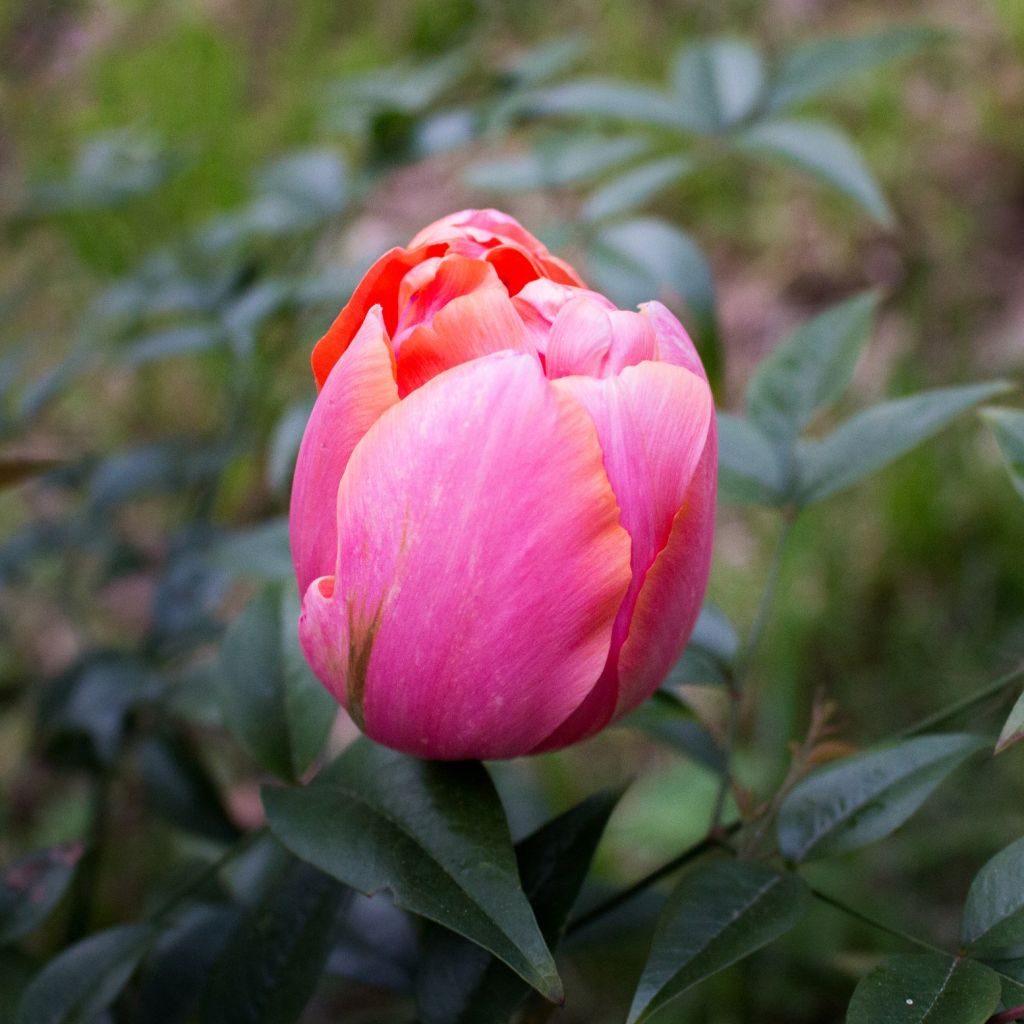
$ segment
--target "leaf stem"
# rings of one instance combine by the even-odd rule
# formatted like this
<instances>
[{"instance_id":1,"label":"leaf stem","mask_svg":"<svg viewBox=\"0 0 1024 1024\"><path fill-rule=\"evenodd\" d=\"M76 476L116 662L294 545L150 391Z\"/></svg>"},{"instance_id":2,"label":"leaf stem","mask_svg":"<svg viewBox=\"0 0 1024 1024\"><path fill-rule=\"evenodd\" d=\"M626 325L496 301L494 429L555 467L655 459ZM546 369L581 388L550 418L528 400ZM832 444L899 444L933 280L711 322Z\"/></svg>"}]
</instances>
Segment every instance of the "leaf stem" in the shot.
<instances>
[{"instance_id":1,"label":"leaf stem","mask_svg":"<svg viewBox=\"0 0 1024 1024\"><path fill-rule=\"evenodd\" d=\"M640 893L686 865L715 849L729 850L724 841L740 829L740 823L736 822L722 828L718 834L708 836L699 842L683 851L671 860L646 875L625 889L613 895L571 921L566 931L566 935L575 933L616 909Z\"/></svg>"},{"instance_id":2,"label":"leaf stem","mask_svg":"<svg viewBox=\"0 0 1024 1024\"><path fill-rule=\"evenodd\" d=\"M220 872L226 865L246 851L258 840L269 834L269 828L265 825L244 835L224 851L220 856L210 863L196 876L182 885L178 890L166 898L148 917L152 921L157 922L164 918L186 897L201 887Z\"/></svg>"},{"instance_id":3,"label":"leaf stem","mask_svg":"<svg viewBox=\"0 0 1024 1024\"><path fill-rule=\"evenodd\" d=\"M1024 676L1024 661L1011 670L972 693L958 700L944 708L925 717L908 727L892 735L889 739L896 740L907 738L926 732L938 725L944 724L948 720L998 694L1008 685Z\"/></svg>"},{"instance_id":4,"label":"leaf stem","mask_svg":"<svg viewBox=\"0 0 1024 1024\"><path fill-rule=\"evenodd\" d=\"M863 912L810 885L810 891L815 898L857 920L910 944L934 953L938 953L944 956L950 956L948 952L924 940L918 938L895 927L878 920Z\"/></svg>"}]
</instances>

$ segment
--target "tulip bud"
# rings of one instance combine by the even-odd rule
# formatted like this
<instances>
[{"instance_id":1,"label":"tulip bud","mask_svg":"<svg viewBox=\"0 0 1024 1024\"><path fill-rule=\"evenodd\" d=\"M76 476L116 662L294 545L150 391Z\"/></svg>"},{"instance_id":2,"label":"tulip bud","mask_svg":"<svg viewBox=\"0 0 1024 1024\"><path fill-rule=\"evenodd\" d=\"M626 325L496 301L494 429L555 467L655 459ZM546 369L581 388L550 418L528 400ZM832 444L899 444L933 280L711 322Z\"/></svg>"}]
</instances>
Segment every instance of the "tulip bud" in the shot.
<instances>
[{"instance_id":1,"label":"tulip bud","mask_svg":"<svg viewBox=\"0 0 1024 1024\"><path fill-rule=\"evenodd\" d=\"M405 249L393 249L374 264L312 355L319 392L300 448L291 500L291 544L303 606L299 629L304 652L315 673L365 732L376 741L417 756L446 759L505 758L552 750L591 736L650 697L682 651L695 622L707 583L713 534L716 454L713 401L700 360L685 330L663 305L651 301L635 312L618 310L511 218L495 210L456 213L428 227Z\"/></svg>"}]
</instances>

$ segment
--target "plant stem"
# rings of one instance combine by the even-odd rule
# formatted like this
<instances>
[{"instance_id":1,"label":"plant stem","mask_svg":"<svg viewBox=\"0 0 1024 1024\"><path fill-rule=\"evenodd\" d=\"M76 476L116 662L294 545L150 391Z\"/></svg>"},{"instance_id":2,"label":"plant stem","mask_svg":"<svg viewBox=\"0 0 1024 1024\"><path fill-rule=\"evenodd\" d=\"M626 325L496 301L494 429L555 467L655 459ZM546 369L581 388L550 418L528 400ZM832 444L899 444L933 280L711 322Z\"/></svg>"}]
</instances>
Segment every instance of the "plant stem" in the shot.
<instances>
[{"instance_id":1,"label":"plant stem","mask_svg":"<svg viewBox=\"0 0 1024 1024\"><path fill-rule=\"evenodd\" d=\"M732 760L737 737L745 684L765 628L777 587L785 554L795 521L795 514L787 514L782 528L777 539L765 584L747 642L734 670L727 679L729 701L724 765L709 826L709 835L714 836L719 832L727 798L732 782Z\"/></svg>"},{"instance_id":2,"label":"plant stem","mask_svg":"<svg viewBox=\"0 0 1024 1024\"><path fill-rule=\"evenodd\" d=\"M640 879L627 888L603 901L570 922L566 934L573 934L616 909L638 894L684 866L715 849L729 850L723 841L740 829L740 823L736 822L724 827L718 835L708 836L696 844L683 851L671 860Z\"/></svg>"},{"instance_id":3,"label":"plant stem","mask_svg":"<svg viewBox=\"0 0 1024 1024\"><path fill-rule=\"evenodd\" d=\"M811 886L810 890L813 896L820 901L868 925L910 944L934 953L938 953L944 956L950 956L948 952L928 942L878 920L851 906Z\"/></svg>"},{"instance_id":4,"label":"plant stem","mask_svg":"<svg viewBox=\"0 0 1024 1024\"><path fill-rule=\"evenodd\" d=\"M152 921L157 922L168 915L184 898L194 892L219 873L221 869L245 851L258 840L269 834L269 829L265 825L243 836L207 866L194 878L188 881L147 916Z\"/></svg>"},{"instance_id":5,"label":"plant stem","mask_svg":"<svg viewBox=\"0 0 1024 1024\"><path fill-rule=\"evenodd\" d=\"M67 943L72 944L89 932L102 854L101 849L108 808L112 777L110 769L103 769L95 780L92 798L91 817L85 851L75 877L67 930Z\"/></svg>"},{"instance_id":6,"label":"plant stem","mask_svg":"<svg viewBox=\"0 0 1024 1024\"><path fill-rule=\"evenodd\" d=\"M903 739L923 733L998 694L1011 683L1024 676L1024 662L974 692L940 710L925 717L908 727L888 737L893 740Z\"/></svg>"}]
</instances>

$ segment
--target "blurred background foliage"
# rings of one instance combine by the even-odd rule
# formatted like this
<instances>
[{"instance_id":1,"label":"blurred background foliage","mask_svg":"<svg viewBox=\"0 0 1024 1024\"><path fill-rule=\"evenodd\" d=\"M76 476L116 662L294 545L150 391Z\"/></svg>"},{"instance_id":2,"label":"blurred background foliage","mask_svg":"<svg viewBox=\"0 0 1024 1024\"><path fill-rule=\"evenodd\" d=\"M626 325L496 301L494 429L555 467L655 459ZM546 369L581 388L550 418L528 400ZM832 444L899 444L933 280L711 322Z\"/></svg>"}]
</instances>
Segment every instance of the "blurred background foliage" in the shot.
<instances>
[{"instance_id":1,"label":"blurred background foliage","mask_svg":"<svg viewBox=\"0 0 1024 1024\"><path fill-rule=\"evenodd\" d=\"M231 709L217 652L223 630L261 583L290 577L284 522L292 460L314 395L308 353L371 259L436 217L470 204L506 207L624 305L658 295L683 314L713 371L720 406L735 409L754 367L798 322L867 287L882 295L878 326L838 415L907 391L1021 373L1024 348L1024 9L1014 0L965 5L938 0L892 5L801 0L567 2L234 0L7 0L0 7L0 460L5 480L35 476L0 493L0 863L58 843L51 915L13 931L0 959L0 1021L12 1020L17 993L49 952L95 928L133 919L262 818L257 789L268 741ZM785 773L785 743L803 737L817 692L839 703L842 741L864 745L999 674L1024 650L1024 515L990 436L969 419L864 485L805 513L797 525L754 674L759 710L744 723L740 779L754 785ZM716 784L699 741L664 746L619 728L579 749L495 769L517 836L605 783L636 775L597 852L600 884L625 883L703 835ZM816 868L833 889L936 941L953 940L966 883L981 862L1024 830L1020 746L995 763L969 769L897 837L844 865ZM818 905L802 929L687 996L666 1019L708 1024L840 1021L853 982L891 941ZM409 1020L410 927L380 900L346 903L327 971L303 1020ZM657 895L566 946L570 1007L552 1020L618 1021L641 967ZM722 505L711 596L743 628L752 622L779 523L775 512ZM230 892L203 892L146 963L199 929L215 956L237 914L260 897L275 853L258 849L237 867ZM313 693L293 744L270 755L280 776L303 775L331 726ZM188 1020L144 970L130 998L166 1020ZM722 712L710 690L697 708L713 735ZM352 733L338 722L327 744L336 751ZM860 40L841 50L814 41L835 37Z\"/></svg>"}]
</instances>

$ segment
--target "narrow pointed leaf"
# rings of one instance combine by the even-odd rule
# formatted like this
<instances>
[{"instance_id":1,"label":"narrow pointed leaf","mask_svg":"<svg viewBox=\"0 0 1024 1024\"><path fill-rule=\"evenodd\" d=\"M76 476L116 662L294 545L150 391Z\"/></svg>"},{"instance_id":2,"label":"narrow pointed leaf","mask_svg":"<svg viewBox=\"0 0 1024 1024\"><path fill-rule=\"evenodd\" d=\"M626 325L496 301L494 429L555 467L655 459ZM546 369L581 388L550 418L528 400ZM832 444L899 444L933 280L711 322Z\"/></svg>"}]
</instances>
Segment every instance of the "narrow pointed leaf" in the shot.
<instances>
[{"instance_id":1,"label":"narrow pointed leaf","mask_svg":"<svg viewBox=\"0 0 1024 1024\"><path fill-rule=\"evenodd\" d=\"M922 26L903 26L892 29L856 36L816 39L797 47L784 58L773 78L766 105L770 111L776 111L821 94L854 75L916 52L942 38L942 34L934 29Z\"/></svg>"},{"instance_id":2,"label":"narrow pointed leaf","mask_svg":"<svg viewBox=\"0 0 1024 1024\"><path fill-rule=\"evenodd\" d=\"M726 860L713 862L686 875L672 892L658 922L647 963L644 968L628 1018L628 1024L639 1024L702 980L758 950L790 930L805 913L810 899L809 889L799 877L751 862Z\"/></svg>"},{"instance_id":3,"label":"narrow pointed leaf","mask_svg":"<svg viewBox=\"0 0 1024 1024\"><path fill-rule=\"evenodd\" d=\"M705 134L717 134L740 122L752 112L760 99L764 85L764 68L761 56L745 42L731 39L718 39L684 47L676 60L672 78L682 117L693 130Z\"/></svg>"},{"instance_id":4,"label":"narrow pointed leaf","mask_svg":"<svg viewBox=\"0 0 1024 1024\"><path fill-rule=\"evenodd\" d=\"M584 219L592 222L604 220L638 210L659 192L675 181L691 172L695 165L695 161L686 156L672 156L649 162L624 172L608 181L592 192L582 207L581 213Z\"/></svg>"},{"instance_id":5,"label":"narrow pointed leaf","mask_svg":"<svg viewBox=\"0 0 1024 1024\"><path fill-rule=\"evenodd\" d=\"M810 504L835 495L889 464L937 434L958 416L983 401L1010 389L1006 383L997 381L986 383L931 390L880 404L850 418L822 440L801 442L797 447L800 483L798 499L801 504Z\"/></svg>"},{"instance_id":6,"label":"narrow pointed leaf","mask_svg":"<svg viewBox=\"0 0 1024 1024\"><path fill-rule=\"evenodd\" d=\"M864 293L830 308L797 328L758 366L748 386L746 398L749 418L768 436L781 441L791 441L808 425L817 410L838 398L848 386L857 360L870 335L877 303L876 293Z\"/></svg>"},{"instance_id":7,"label":"narrow pointed leaf","mask_svg":"<svg viewBox=\"0 0 1024 1024\"><path fill-rule=\"evenodd\" d=\"M997 1008L1001 991L999 979L993 970L975 961L926 953L890 956L862 979L855 990L846 1018L847 1024L983 1024Z\"/></svg>"},{"instance_id":8,"label":"narrow pointed leaf","mask_svg":"<svg viewBox=\"0 0 1024 1024\"><path fill-rule=\"evenodd\" d=\"M831 125L811 120L776 120L758 123L736 137L736 143L743 149L753 154L763 154L804 171L828 186L853 199L877 221L884 226L892 225L892 213L862 155L846 136Z\"/></svg>"},{"instance_id":9,"label":"narrow pointed leaf","mask_svg":"<svg viewBox=\"0 0 1024 1024\"><path fill-rule=\"evenodd\" d=\"M678 101L673 97L647 86L608 79L581 79L538 92L531 98L530 107L535 113L567 115L575 118L586 117L685 130L687 126L680 113Z\"/></svg>"},{"instance_id":10,"label":"narrow pointed leaf","mask_svg":"<svg viewBox=\"0 0 1024 1024\"><path fill-rule=\"evenodd\" d=\"M27 856L5 867L0 875L0 945L15 941L30 933L45 920L57 905L72 879L83 852L80 843L53 847Z\"/></svg>"},{"instance_id":11,"label":"narrow pointed leaf","mask_svg":"<svg viewBox=\"0 0 1024 1024\"><path fill-rule=\"evenodd\" d=\"M965 904L961 934L963 943L969 947L1006 948L1024 945L1024 839L1020 839L1006 847L987 862L972 881Z\"/></svg>"},{"instance_id":12,"label":"narrow pointed leaf","mask_svg":"<svg viewBox=\"0 0 1024 1024\"><path fill-rule=\"evenodd\" d=\"M360 739L305 788L263 789L263 799L270 826L278 838L299 857L365 894L387 888L399 906L445 926L491 951L550 1000L559 1001L563 995L556 968L520 882L502 805L484 768L476 762L424 762Z\"/></svg>"},{"instance_id":13,"label":"narrow pointed leaf","mask_svg":"<svg viewBox=\"0 0 1024 1024\"><path fill-rule=\"evenodd\" d=\"M939 784L969 756L988 744L985 740L969 733L920 736L887 748L874 750L835 762L804 779L789 792L781 807L777 822L779 849L786 858L795 862L845 853L886 837L912 816Z\"/></svg>"},{"instance_id":14,"label":"narrow pointed leaf","mask_svg":"<svg viewBox=\"0 0 1024 1024\"><path fill-rule=\"evenodd\" d=\"M89 1024L116 1001L155 937L156 931L151 925L140 924L121 926L97 933L63 951L38 973L23 993L16 1018L16 1024Z\"/></svg>"},{"instance_id":15,"label":"narrow pointed leaf","mask_svg":"<svg viewBox=\"0 0 1024 1024\"><path fill-rule=\"evenodd\" d=\"M281 875L274 880L264 898L242 919L228 945L212 969L211 979L205 994L200 1015L201 1024L290 1024L297 1019L313 994L327 960L336 919L348 893L336 880L292 857Z\"/></svg>"},{"instance_id":16,"label":"narrow pointed leaf","mask_svg":"<svg viewBox=\"0 0 1024 1024\"><path fill-rule=\"evenodd\" d=\"M525 891L535 911L542 933L552 949L556 946L588 872L596 848L621 792L600 792L540 828L516 844L516 856ZM445 930L430 928L423 944L425 952L418 979L417 1003L423 1024L505 1024L530 991L520 978L484 950Z\"/></svg>"},{"instance_id":17,"label":"narrow pointed leaf","mask_svg":"<svg viewBox=\"0 0 1024 1024\"><path fill-rule=\"evenodd\" d=\"M293 587L267 587L243 612L231 626L222 641L218 691L227 725L262 768L284 779L293 780L304 774L320 751L337 713L337 705L308 668L299 648L297 630L299 607Z\"/></svg>"},{"instance_id":18,"label":"narrow pointed leaf","mask_svg":"<svg viewBox=\"0 0 1024 1024\"><path fill-rule=\"evenodd\" d=\"M1024 498L1024 411L1013 409L990 408L982 411L982 416L994 434L1004 457L1014 486L1020 495Z\"/></svg>"},{"instance_id":19,"label":"narrow pointed leaf","mask_svg":"<svg viewBox=\"0 0 1024 1024\"><path fill-rule=\"evenodd\" d=\"M719 497L723 502L735 504L756 504L774 506L785 504L787 500L787 481L776 446L755 426L749 421L733 415L719 412L717 418L719 453Z\"/></svg>"},{"instance_id":20,"label":"narrow pointed leaf","mask_svg":"<svg viewBox=\"0 0 1024 1024\"><path fill-rule=\"evenodd\" d=\"M1024 693L1022 693L1015 704L1008 717L999 736L995 749L997 755L1024 738Z\"/></svg>"}]
</instances>

